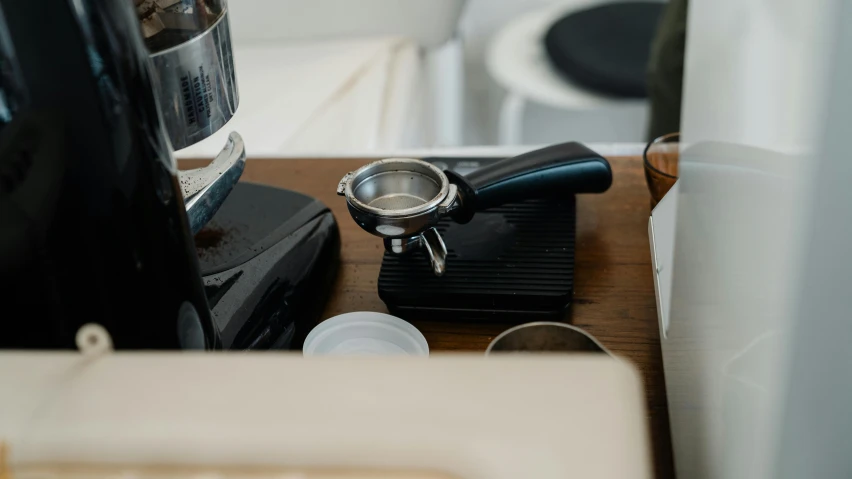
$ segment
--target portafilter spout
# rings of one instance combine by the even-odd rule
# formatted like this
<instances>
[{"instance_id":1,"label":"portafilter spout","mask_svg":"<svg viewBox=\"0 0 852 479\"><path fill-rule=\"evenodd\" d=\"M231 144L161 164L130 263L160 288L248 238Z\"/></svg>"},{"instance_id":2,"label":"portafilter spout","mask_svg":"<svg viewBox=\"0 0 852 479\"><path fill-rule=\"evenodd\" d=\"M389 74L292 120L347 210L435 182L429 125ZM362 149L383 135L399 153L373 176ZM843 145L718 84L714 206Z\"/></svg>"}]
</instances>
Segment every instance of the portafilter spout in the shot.
<instances>
[{"instance_id":1,"label":"portafilter spout","mask_svg":"<svg viewBox=\"0 0 852 479\"><path fill-rule=\"evenodd\" d=\"M385 238L384 241L385 250L394 254L403 254L417 249L424 248L432 266L435 276L442 276L446 269L446 264L447 248L442 238L436 228L431 227L416 236L405 238Z\"/></svg>"},{"instance_id":2,"label":"portafilter spout","mask_svg":"<svg viewBox=\"0 0 852 479\"><path fill-rule=\"evenodd\" d=\"M344 176L336 187L338 195L345 196L350 214L359 226L371 234L383 238L386 251L392 254L403 254L415 249L424 248L431 261L434 274L441 276L445 271L447 249L435 226L441 218L448 216L458 223L467 223L476 212L516 201L545 197L566 197L579 193L598 193L606 191L612 183L611 167L605 159L582 144L572 142L551 146L494 163L463 176L450 171L442 171L430 163L417 159L393 158L376 161Z\"/></svg>"}]
</instances>

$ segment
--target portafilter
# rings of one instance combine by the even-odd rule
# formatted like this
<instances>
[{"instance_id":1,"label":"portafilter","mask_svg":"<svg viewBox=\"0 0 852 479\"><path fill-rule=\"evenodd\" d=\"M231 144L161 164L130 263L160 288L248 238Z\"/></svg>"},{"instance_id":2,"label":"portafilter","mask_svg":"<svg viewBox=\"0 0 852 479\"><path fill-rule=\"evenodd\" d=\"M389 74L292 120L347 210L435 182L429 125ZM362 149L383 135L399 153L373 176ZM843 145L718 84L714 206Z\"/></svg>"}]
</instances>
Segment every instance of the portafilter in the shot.
<instances>
[{"instance_id":1,"label":"portafilter","mask_svg":"<svg viewBox=\"0 0 852 479\"><path fill-rule=\"evenodd\" d=\"M406 158L392 158L375 161L345 175L338 184L337 194L346 197L349 212L358 225L366 231L384 239L385 250L393 254L402 254L423 247L430 259L434 273L439 276L445 272L447 249L435 226L441 218L448 216L458 223L468 223L476 212L512 202L545 197L565 198L577 193L598 193L606 191L612 183L611 167L605 159L580 143L571 142L551 146L497 162L463 176L450 171L444 171L423 160Z\"/></svg>"}]
</instances>

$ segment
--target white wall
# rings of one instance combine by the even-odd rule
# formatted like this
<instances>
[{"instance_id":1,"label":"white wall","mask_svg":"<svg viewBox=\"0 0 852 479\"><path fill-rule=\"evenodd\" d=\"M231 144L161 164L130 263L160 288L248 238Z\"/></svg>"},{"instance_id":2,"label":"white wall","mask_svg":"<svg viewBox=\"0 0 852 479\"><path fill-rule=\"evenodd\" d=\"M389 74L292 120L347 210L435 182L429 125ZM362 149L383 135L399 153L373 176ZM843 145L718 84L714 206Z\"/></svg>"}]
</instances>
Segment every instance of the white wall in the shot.
<instances>
[{"instance_id":1,"label":"white wall","mask_svg":"<svg viewBox=\"0 0 852 479\"><path fill-rule=\"evenodd\" d=\"M566 3L571 0L467 0L467 5L459 23L460 33L465 37L465 55L468 62L471 66L480 65L484 68L484 58L487 42L494 33L511 20L521 14L538 8Z\"/></svg>"},{"instance_id":2,"label":"white wall","mask_svg":"<svg viewBox=\"0 0 852 479\"><path fill-rule=\"evenodd\" d=\"M453 35L459 14L464 5L464 0L232 0L228 3L231 16L231 30L236 42L273 43L322 40L332 38L378 36L404 36L414 39L419 45L429 48L441 45Z\"/></svg>"}]
</instances>

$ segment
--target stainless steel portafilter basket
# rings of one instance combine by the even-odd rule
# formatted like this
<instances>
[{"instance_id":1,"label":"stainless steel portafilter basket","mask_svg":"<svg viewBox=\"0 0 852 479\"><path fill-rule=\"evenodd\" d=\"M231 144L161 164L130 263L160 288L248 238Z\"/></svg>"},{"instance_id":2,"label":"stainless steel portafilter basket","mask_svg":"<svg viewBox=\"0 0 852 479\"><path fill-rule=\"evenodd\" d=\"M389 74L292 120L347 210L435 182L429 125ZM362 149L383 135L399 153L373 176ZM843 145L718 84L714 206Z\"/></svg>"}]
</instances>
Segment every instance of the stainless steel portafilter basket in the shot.
<instances>
[{"instance_id":1,"label":"stainless steel portafilter basket","mask_svg":"<svg viewBox=\"0 0 852 479\"><path fill-rule=\"evenodd\" d=\"M447 215L459 223L468 223L476 212L511 202L550 196L564 197L579 193L599 193L607 190L612 182L611 168L604 158L581 144L572 142L552 146L500 161L463 176L450 171L443 171L429 163L418 159L392 158L376 161L344 176L338 184L337 193L346 197L348 208L354 220L366 231L383 239L386 250L393 254L402 254L417 248L424 248L430 259L435 274L441 276L445 271L447 249L434 224Z\"/></svg>"}]
</instances>

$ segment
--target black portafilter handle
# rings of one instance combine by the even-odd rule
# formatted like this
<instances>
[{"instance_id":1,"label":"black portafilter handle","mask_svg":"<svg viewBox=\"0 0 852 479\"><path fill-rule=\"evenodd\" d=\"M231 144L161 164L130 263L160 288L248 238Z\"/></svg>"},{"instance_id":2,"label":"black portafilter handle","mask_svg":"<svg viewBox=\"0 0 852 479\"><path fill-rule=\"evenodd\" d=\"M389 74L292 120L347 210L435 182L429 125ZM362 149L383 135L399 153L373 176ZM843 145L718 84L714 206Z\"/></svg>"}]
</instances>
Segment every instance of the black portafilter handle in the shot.
<instances>
[{"instance_id":1,"label":"black portafilter handle","mask_svg":"<svg viewBox=\"0 0 852 479\"><path fill-rule=\"evenodd\" d=\"M500 161L478 169L464 176L445 170L450 182L457 185L461 199L461 206L453 212L452 218L461 224L470 221L475 212L513 202L545 197L566 198L578 193L600 193L606 191L612 184L612 172L609 163L599 154L576 141L550 146Z\"/></svg>"}]
</instances>

